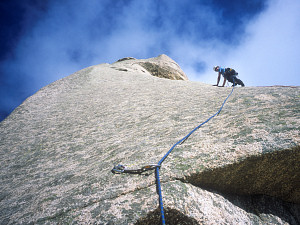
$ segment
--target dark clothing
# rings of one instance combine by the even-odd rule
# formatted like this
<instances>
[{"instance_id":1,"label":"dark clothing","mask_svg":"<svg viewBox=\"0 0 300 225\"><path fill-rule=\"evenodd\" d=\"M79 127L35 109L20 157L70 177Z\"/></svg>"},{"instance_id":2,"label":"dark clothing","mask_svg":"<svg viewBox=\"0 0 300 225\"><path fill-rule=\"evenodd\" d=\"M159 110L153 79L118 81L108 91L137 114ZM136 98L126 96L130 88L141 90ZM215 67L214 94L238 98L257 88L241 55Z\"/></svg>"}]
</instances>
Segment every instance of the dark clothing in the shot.
<instances>
[{"instance_id":1,"label":"dark clothing","mask_svg":"<svg viewBox=\"0 0 300 225\"><path fill-rule=\"evenodd\" d=\"M241 80L237 78L238 73L233 69L229 68L220 68L219 72L222 74L225 79L227 79L227 80L235 85L240 84L238 85L244 86L244 84Z\"/></svg>"}]
</instances>

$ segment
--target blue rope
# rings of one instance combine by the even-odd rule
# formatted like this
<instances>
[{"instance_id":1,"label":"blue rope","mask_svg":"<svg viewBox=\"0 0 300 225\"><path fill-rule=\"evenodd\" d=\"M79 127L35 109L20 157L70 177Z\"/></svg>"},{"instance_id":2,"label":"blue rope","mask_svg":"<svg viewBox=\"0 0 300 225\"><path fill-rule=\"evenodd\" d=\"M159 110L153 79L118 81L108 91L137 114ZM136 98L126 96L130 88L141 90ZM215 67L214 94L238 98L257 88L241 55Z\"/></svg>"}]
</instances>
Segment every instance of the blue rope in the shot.
<instances>
[{"instance_id":1,"label":"blue rope","mask_svg":"<svg viewBox=\"0 0 300 225\"><path fill-rule=\"evenodd\" d=\"M157 189L157 193L159 196L159 203L161 218L161 223L164 225L165 225L165 221L164 212L163 205L162 196L161 187L159 175L159 167L156 167L155 173L156 179Z\"/></svg>"},{"instance_id":2,"label":"blue rope","mask_svg":"<svg viewBox=\"0 0 300 225\"><path fill-rule=\"evenodd\" d=\"M191 135L198 129L209 121L214 117L220 113L222 109L226 102L233 92L235 86L234 77L233 80L233 87L230 93L224 101L222 105L218 111L213 115L205 121L192 130L192 131L183 138L173 145L170 149L162 158L158 163L158 165L156 168L155 172L156 178L157 192L159 196L159 204L160 208L161 220L162 225L165 225L164 209L163 207L162 194L160 181L159 174L159 170L163 161L165 160L175 147L179 144L181 144L188 139L190 135Z\"/></svg>"}]
</instances>

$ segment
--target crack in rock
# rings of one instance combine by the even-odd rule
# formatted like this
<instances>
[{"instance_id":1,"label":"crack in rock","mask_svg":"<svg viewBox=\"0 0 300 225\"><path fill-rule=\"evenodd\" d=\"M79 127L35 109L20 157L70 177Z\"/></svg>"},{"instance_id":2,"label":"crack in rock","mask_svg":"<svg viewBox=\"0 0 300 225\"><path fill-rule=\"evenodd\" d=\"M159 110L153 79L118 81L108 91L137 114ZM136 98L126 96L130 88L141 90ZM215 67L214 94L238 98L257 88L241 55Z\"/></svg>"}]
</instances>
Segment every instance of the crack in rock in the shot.
<instances>
[{"instance_id":1,"label":"crack in rock","mask_svg":"<svg viewBox=\"0 0 300 225\"><path fill-rule=\"evenodd\" d=\"M299 161L300 155L300 146L285 150L270 153L259 156L252 156L240 162L232 164L226 166L205 171L201 173L196 173L184 178L183 181L205 189L218 191L222 193L241 195L260 195L260 194L272 196L279 198L285 201L300 204L300 189L299 185L300 167Z\"/></svg>"}]
</instances>

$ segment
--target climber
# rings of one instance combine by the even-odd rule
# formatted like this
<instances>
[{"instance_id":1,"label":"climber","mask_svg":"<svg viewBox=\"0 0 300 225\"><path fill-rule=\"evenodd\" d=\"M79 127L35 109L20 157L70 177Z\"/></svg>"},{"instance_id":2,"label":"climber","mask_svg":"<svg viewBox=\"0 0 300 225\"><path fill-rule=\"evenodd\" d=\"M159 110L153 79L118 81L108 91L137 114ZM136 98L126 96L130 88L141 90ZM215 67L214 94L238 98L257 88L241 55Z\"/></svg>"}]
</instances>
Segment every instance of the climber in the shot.
<instances>
[{"instance_id":1,"label":"climber","mask_svg":"<svg viewBox=\"0 0 300 225\"><path fill-rule=\"evenodd\" d=\"M220 81L221 75L221 73L224 79L222 87L224 87L224 86L227 80L235 85L239 84L240 85L243 87L245 86L243 82L239 79L237 77L238 73L233 69L229 68L222 68L218 66L216 66L212 68L216 72L218 72L217 84L212 86L218 86L218 85Z\"/></svg>"}]
</instances>

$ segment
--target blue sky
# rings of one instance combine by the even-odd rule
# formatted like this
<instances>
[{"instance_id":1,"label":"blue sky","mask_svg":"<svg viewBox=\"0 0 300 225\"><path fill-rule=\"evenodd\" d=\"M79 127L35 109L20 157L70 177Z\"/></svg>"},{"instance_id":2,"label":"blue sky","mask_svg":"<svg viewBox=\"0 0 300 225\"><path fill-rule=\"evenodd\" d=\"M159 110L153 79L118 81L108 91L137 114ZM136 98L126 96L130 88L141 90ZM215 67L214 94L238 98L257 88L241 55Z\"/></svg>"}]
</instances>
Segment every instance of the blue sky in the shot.
<instances>
[{"instance_id":1,"label":"blue sky","mask_svg":"<svg viewBox=\"0 0 300 225\"><path fill-rule=\"evenodd\" d=\"M157 0L63 0L1 0L0 5L0 24L1 28L0 45L0 121L28 97L46 85L86 67L102 63L111 63L123 57L148 58L166 54L175 60L191 80L213 84L216 83L216 75L211 68L216 65L235 68L246 86L293 85L300 85L300 78L298 70L298 64L300 60L300 0Z\"/></svg>"}]
</instances>

